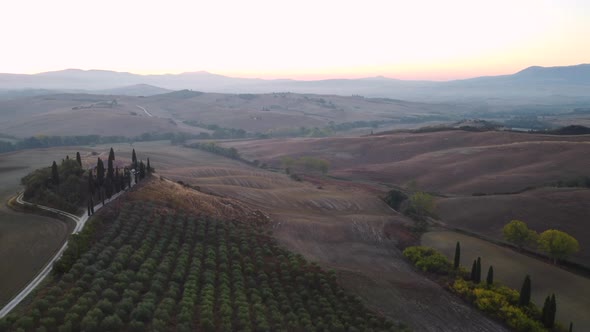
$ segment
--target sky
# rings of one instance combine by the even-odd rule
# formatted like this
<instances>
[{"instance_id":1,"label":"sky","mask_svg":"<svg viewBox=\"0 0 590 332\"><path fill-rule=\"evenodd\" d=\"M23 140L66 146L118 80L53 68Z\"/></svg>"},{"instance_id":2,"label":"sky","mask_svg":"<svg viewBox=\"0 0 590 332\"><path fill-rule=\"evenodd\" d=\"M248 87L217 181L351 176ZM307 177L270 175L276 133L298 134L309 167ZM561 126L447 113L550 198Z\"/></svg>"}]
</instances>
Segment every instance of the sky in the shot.
<instances>
[{"instance_id":1,"label":"sky","mask_svg":"<svg viewBox=\"0 0 590 332\"><path fill-rule=\"evenodd\" d=\"M385 76L402 79L446 80L488 75L511 74L532 65L550 66L571 65L590 62L590 0L487 0L385 0L341 1L321 0L251 0L245 1L205 0L140 0L2 0L0 4L0 41L0 72L29 74L70 68L115 70L144 74L178 73L204 70L218 74L241 77L312 79Z\"/></svg>"}]
</instances>

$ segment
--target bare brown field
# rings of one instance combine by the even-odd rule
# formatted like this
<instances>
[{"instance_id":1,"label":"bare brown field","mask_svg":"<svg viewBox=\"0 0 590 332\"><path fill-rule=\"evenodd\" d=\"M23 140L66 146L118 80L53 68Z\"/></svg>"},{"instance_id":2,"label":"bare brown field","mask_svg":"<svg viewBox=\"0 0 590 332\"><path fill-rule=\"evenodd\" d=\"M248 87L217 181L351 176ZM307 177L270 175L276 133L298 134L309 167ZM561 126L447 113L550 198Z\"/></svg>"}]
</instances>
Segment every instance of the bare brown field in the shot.
<instances>
[{"instance_id":1,"label":"bare brown field","mask_svg":"<svg viewBox=\"0 0 590 332\"><path fill-rule=\"evenodd\" d=\"M257 159L279 168L281 157L312 156L328 160L331 164L330 175L357 180L366 180L394 185L404 186L410 183L421 189L436 192L459 194L510 192L518 191L531 186L542 186L563 179L586 174L590 158L590 136L569 137L506 132L483 132L448 131L422 134L399 133L361 137L344 137L320 139L283 139L231 142L224 145L236 147L246 159Z\"/></svg>"},{"instance_id":2,"label":"bare brown field","mask_svg":"<svg viewBox=\"0 0 590 332\"><path fill-rule=\"evenodd\" d=\"M502 327L478 313L418 273L405 262L396 246L396 237L387 238L382 230L388 225L409 223L405 218L390 209L372 193L355 186L348 187L325 180L321 189L310 183L293 181L283 174L266 171L201 151L171 146L164 143L146 143L136 143L136 149L148 155L158 174L176 181L180 180L200 188L202 192L214 194L221 197L236 199L251 208L260 210L270 217L274 234L283 245L326 267L335 269L341 281L348 290L362 297L370 307L395 320L400 320L421 331L503 331ZM186 204L193 204L188 198Z\"/></svg>"},{"instance_id":3,"label":"bare brown field","mask_svg":"<svg viewBox=\"0 0 590 332\"><path fill-rule=\"evenodd\" d=\"M570 321L574 323L575 330L584 331L590 330L590 318L587 313L590 306L590 279L569 272L549 264L500 246L469 236L453 232L443 231L425 233L422 238L422 244L439 250L452 259L454 255L456 241L461 241L461 258L463 266L469 267L472 261L478 257L482 257L482 271L487 271L490 264L494 266L494 274L495 280L519 291L526 274L531 275L532 287L532 300L541 308L545 297L553 293L557 296L557 320L568 326Z\"/></svg>"},{"instance_id":4,"label":"bare brown field","mask_svg":"<svg viewBox=\"0 0 590 332\"><path fill-rule=\"evenodd\" d=\"M502 227L511 220L516 219L525 221L529 227L539 232L549 229L558 229L573 235L579 240L581 251L572 257L574 261L590 266L590 221L588 217L590 213L590 189L554 188L544 188L518 194L466 197L438 198L436 208L436 212L446 224L468 230L497 239L502 239Z\"/></svg>"},{"instance_id":5,"label":"bare brown field","mask_svg":"<svg viewBox=\"0 0 590 332\"><path fill-rule=\"evenodd\" d=\"M61 246L71 231L71 226L62 221L50 218L26 214L17 213L0 209L0 263L3 271L0 275L0 307L5 304L37 274Z\"/></svg>"},{"instance_id":6,"label":"bare brown field","mask_svg":"<svg viewBox=\"0 0 590 332\"><path fill-rule=\"evenodd\" d=\"M107 135L135 136L148 132L188 132L197 134L206 130L184 124L184 120L196 121L206 124L214 124L228 128L239 128L252 132L293 135L299 131L300 127L321 128L334 124L358 121L386 121L384 129L409 127L408 119L415 119L414 127L419 123L429 122L428 116L437 115L457 110L449 105L428 104L386 99L367 99L360 97L284 93L264 94L228 94L181 91L166 94L144 97L80 94L64 94L23 98L8 100L0 100L0 133L23 137L38 135L86 135L90 134ZM145 108L152 117L145 113L138 105ZM118 102L112 106L108 105L114 100ZM364 128L366 134L369 128Z\"/></svg>"},{"instance_id":7,"label":"bare brown field","mask_svg":"<svg viewBox=\"0 0 590 332\"><path fill-rule=\"evenodd\" d=\"M150 117L133 103L125 100L112 108L104 107L94 107L79 109L72 109L72 104L76 99L67 103L50 104L36 110L39 111L26 117L19 117L0 122L0 132L18 137L26 137L39 135L58 136L83 135L124 136L138 136L147 132L175 132L180 131L177 124L169 119L157 117ZM201 132L196 128L183 128L182 131ZM84 106L88 103L78 101L75 107ZM0 103L0 108L4 106Z\"/></svg>"},{"instance_id":8,"label":"bare brown field","mask_svg":"<svg viewBox=\"0 0 590 332\"><path fill-rule=\"evenodd\" d=\"M198 150L172 146L167 142L142 142L133 144L141 160L149 157L158 174L175 181L179 180L200 188L203 194L189 197L187 189L178 189L177 185L164 181L164 196L198 210L217 210L234 217L245 214L260 217L255 211L260 210L270 218L274 235L284 246L336 271L342 284L350 291L364 299L366 304L390 318L408 323L414 330L427 331L451 330L458 331L502 331L502 327L483 316L418 273L406 263L396 246L397 241L406 241L408 234L400 234L401 225L411 223L406 218L393 211L378 198L381 189L370 183L338 181L327 178L313 179L314 183L293 181L285 174L263 170L232 160ZM91 152L106 153L109 146L73 148L73 154L78 149L90 164L98 157ZM128 158L131 144L114 145L117 158ZM63 154L67 149L36 150L45 157ZM267 141L232 142L236 145L263 144ZM322 146L315 140L301 139L308 146ZM346 151L336 150L339 157L350 157ZM23 160L31 151L15 153ZM356 144L360 139L342 138ZM284 152L290 151L291 145L285 145ZM204 193L210 193L219 197L214 199Z\"/></svg>"},{"instance_id":9,"label":"bare brown field","mask_svg":"<svg viewBox=\"0 0 590 332\"><path fill-rule=\"evenodd\" d=\"M386 99L368 99L360 97L350 97L330 95L296 94L290 93L252 94L227 94L213 93L197 94L188 92L184 96L179 93L175 93L144 98L143 102L157 113L180 119L200 121L207 124L217 124L224 127L239 128L255 132L279 131L283 129L298 129L302 126L309 127L323 127L329 125L331 121L336 123L377 120L391 120L400 119L404 117L437 114L454 110L452 106L446 105L436 105Z\"/></svg>"}]
</instances>

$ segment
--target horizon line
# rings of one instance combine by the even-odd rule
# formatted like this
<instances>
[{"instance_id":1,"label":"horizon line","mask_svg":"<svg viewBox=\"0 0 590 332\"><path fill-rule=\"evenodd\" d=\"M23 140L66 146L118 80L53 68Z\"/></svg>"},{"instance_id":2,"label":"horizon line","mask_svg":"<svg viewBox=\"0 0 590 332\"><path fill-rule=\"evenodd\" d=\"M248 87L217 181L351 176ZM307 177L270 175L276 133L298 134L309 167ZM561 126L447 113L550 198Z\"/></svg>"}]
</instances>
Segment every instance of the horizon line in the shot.
<instances>
[{"instance_id":1,"label":"horizon line","mask_svg":"<svg viewBox=\"0 0 590 332\"><path fill-rule=\"evenodd\" d=\"M445 82L485 77L506 76L516 74L530 68L552 68L573 67L586 65L590 65L590 63L580 63L569 65L547 66L534 65L528 66L516 71L512 71L508 73L502 73L494 75L482 75L468 76L459 78L441 79L434 79L402 78L392 77L381 74L369 76L361 75L334 76L317 73L313 73L301 76L326 76L322 78L298 78L269 75L270 77L259 76L244 74L246 75L234 74L220 74L205 70L200 70L176 72L165 72L151 73L128 71L121 71L110 69L101 69L93 68L89 69L73 68L67 68L55 70L50 70L32 73L17 73L1 72L0 74L15 75L26 75L31 76L52 73L71 71L89 72L93 71L129 74L141 76L158 76L175 75L198 74L205 74L240 79L256 79L272 81L277 80L312 81L339 80L374 79L382 79L408 81L426 81Z\"/></svg>"}]
</instances>

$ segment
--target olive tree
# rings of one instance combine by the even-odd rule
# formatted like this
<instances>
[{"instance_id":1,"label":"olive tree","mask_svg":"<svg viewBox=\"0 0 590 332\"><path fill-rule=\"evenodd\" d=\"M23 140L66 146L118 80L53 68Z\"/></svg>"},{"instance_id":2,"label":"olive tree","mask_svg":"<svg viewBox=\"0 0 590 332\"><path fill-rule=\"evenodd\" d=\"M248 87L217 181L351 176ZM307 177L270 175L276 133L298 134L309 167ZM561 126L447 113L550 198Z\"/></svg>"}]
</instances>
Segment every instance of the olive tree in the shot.
<instances>
[{"instance_id":1,"label":"olive tree","mask_svg":"<svg viewBox=\"0 0 590 332\"><path fill-rule=\"evenodd\" d=\"M537 237L537 233L533 230L529 229L527 225L523 222L518 220L513 220L506 224L503 228L503 233L504 237L508 242L512 243L522 250L523 247L530 244L534 244Z\"/></svg>"},{"instance_id":2,"label":"olive tree","mask_svg":"<svg viewBox=\"0 0 590 332\"><path fill-rule=\"evenodd\" d=\"M568 256L580 250L578 241L573 237L566 233L558 230L552 230L552 229L543 232L539 237L538 240L539 249L543 251L549 255L555 264L560 259L564 259Z\"/></svg>"}]
</instances>

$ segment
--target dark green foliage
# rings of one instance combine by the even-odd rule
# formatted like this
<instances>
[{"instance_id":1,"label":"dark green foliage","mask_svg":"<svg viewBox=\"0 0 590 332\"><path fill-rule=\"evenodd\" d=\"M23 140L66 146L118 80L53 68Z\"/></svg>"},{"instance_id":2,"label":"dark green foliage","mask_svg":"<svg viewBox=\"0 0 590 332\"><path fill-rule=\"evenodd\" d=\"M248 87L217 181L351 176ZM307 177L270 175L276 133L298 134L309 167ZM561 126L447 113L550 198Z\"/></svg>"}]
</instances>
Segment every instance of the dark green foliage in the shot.
<instances>
[{"instance_id":1,"label":"dark green foliage","mask_svg":"<svg viewBox=\"0 0 590 332\"><path fill-rule=\"evenodd\" d=\"M518 304L521 306L525 306L529 305L531 296L531 280L529 275L526 275L526 276L523 282L520 293L519 300Z\"/></svg>"},{"instance_id":2,"label":"dark green foliage","mask_svg":"<svg viewBox=\"0 0 590 332\"><path fill-rule=\"evenodd\" d=\"M81 156L79 152L77 152L76 155L76 160L78 163L81 168L82 166Z\"/></svg>"},{"instance_id":3,"label":"dark green foliage","mask_svg":"<svg viewBox=\"0 0 590 332\"><path fill-rule=\"evenodd\" d=\"M555 294L552 294L550 301L550 313L548 316L548 322L549 326L547 327L552 327L555 325L556 309L557 311L556 305L556 301Z\"/></svg>"},{"instance_id":4,"label":"dark green foliage","mask_svg":"<svg viewBox=\"0 0 590 332\"><path fill-rule=\"evenodd\" d=\"M318 330L341 331L367 331L404 330L367 310L357 298L346 294L337 284L335 273L324 272L317 264L310 264L303 257L284 250L258 226L234 221L219 221L197 218L179 211L172 215L169 209L152 203L124 203L117 216L101 219L92 219L80 234L73 236L65 253L55 267L58 275L36 294L29 304L25 305L19 320L0 320L0 325L12 331L20 327L34 331L43 325L51 330L118 331L164 330L169 331L307 331Z\"/></svg>"},{"instance_id":5,"label":"dark green foliage","mask_svg":"<svg viewBox=\"0 0 590 332\"><path fill-rule=\"evenodd\" d=\"M150 160L151 159L147 158L147 173L150 174L155 170L151 167L150 163Z\"/></svg>"},{"instance_id":6,"label":"dark green foliage","mask_svg":"<svg viewBox=\"0 0 590 332\"><path fill-rule=\"evenodd\" d=\"M119 193L121 190L121 177L119 172L119 168L117 167L115 171L115 178L113 184L114 182L114 189L115 193Z\"/></svg>"},{"instance_id":7,"label":"dark green foliage","mask_svg":"<svg viewBox=\"0 0 590 332\"><path fill-rule=\"evenodd\" d=\"M107 173L106 177L112 182L114 178L114 167L113 163L115 159L115 157L113 149L111 147L109 154L107 165Z\"/></svg>"},{"instance_id":8,"label":"dark green foliage","mask_svg":"<svg viewBox=\"0 0 590 332\"><path fill-rule=\"evenodd\" d=\"M109 200L112 196L114 192L114 184L112 179L107 177L103 186L104 188L105 197Z\"/></svg>"},{"instance_id":9,"label":"dark green foliage","mask_svg":"<svg viewBox=\"0 0 590 332\"><path fill-rule=\"evenodd\" d=\"M494 279L494 273L493 266L490 266L488 272L486 280L486 284L489 285L493 285Z\"/></svg>"},{"instance_id":10,"label":"dark green foliage","mask_svg":"<svg viewBox=\"0 0 590 332\"><path fill-rule=\"evenodd\" d=\"M186 146L192 148L199 149L224 156L233 159L240 159L240 156L237 150L233 147L229 148L225 148L218 145L214 142L208 142L206 143L194 143Z\"/></svg>"},{"instance_id":11,"label":"dark green foliage","mask_svg":"<svg viewBox=\"0 0 590 332\"><path fill-rule=\"evenodd\" d=\"M135 149L133 149L132 154L132 169L137 169L137 158L136 154Z\"/></svg>"},{"instance_id":12,"label":"dark green foliage","mask_svg":"<svg viewBox=\"0 0 590 332\"><path fill-rule=\"evenodd\" d=\"M542 308L541 320L546 328L553 328L555 324L556 308L556 301L555 296L553 293L551 296L547 296L544 303L543 310Z\"/></svg>"},{"instance_id":13,"label":"dark green foliage","mask_svg":"<svg viewBox=\"0 0 590 332\"><path fill-rule=\"evenodd\" d=\"M3 141L0 141L0 153L26 149L45 148L60 146L75 146L99 144L118 143L128 142L131 143L141 141L169 140L178 135L183 135L185 139L202 138L210 138L186 133L160 132L144 133L136 137L116 136L85 135L81 136L46 136L42 135L34 136L19 140L15 143Z\"/></svg>"},{"instance_id":14,"label":"dark green foliage","mask_svg":"<svg viewBox=\"0 0 590 332\"><path fill-rule=\"evenodd\" d=\"M59 177L58 167L55 161L53 161L51 171L52 169L52 177L51 175L52 183L56 186L58 186L60 182Z\"/></svg>"},{"instance_id":15,"label":"dark green foliage","mask_svg":"<svg viewBox=\"0 0 590 332\"><path fill-rule=\"evenodd\" d=\"M92 169L91 171L90 169L88 172L87 178L88 180L88 192L92 195L94 195L95 191L95 182Z\"/></svg>"},{"instance_id":16,"label":"dark green foliage","mask_svg":"<svg viewBox=\"0 0 590 332\"><path fill-rule=\"evenodd\" d=\"M139 176L140 180L144 179L146 175L146 168L144 163L142 162L144 161L140 161L139 166Z\"/></svg>"},{"instance_id":17,"label":"dark green foliage","mask_svg":"<svg viewBox=\"0 0 590 332\"><path fill-rule=\"evenodd\" d=\"M108 159L115 160L115 156L113 148L111 147L109 152L109 156Z\"/></svg>"},{"instance_id":18,"label":"dark green foliage","mask_svg":"<svg viewBox=\"0 0 590 332\"><path fill-rule=\"evenodd\" d=\"M474 282L479 283L481 282L481 258L479 257L477 258L476 267L476 273Z\"/></svg>"},{"instance_id":19,"label":"dark green foliage","mask_svg":"<svg viewBox=\"0 0 590 332\"><path fill-rule=\"evenodd\" d=\"M387 194L384 199L387 204L391 207L396 210L399 210L403 202L408 199L408 196L402 192L397 190L392 190L387 193Z\"/></svg>"},{"instance_id":20,"label":"dark green foliage","mask_svg":"<svg viewBox=\"0 0 590 332\"><path fill-rule=\"evenodd\" d=\"M590 134L590 128L580 125L568 125L570 126L561 127L561 128L549 131L546 131L542 132L545 134L560 135L586 135Z\"/></svg>"},{"instance_id":21,"label":"dark green foliage","mask_svg":"<svg viewBox=\"0 0 590 332\"><path fill-rule=\"evenodd\" d=\"M471 270L470 279L471 281L475 282L477 277L477 264L476 260L474 260L472 266Z\"/></svg>"},{"instance_id":22,"label":"dark green foliage","mask_svg":"<svg viewBox=\"0 0 590 332\"><path fill-rule=\"evenodd\" d=\"M544 326L547 327L548 327L548 318L551 305L550 302L550 298L548 295L545 299L544 304L542 309L541 320Z\"/></svg>"},{"instance_id":23,"label":"dark green foliage","mask_svg":"<svg viewBox=\"0 0 590 332\"><path fill-rule=\"evenodd\" d=\"M88 222L80 233L71 235L69 239L68 245L62 256L58 261L54 263L53 270L55 274L61 275L68 272L80 257L89 250L96 232L101 227L103 223L102 219L96 217Z\"/></svg>"},{"instance_id":24,"label":"dark green foliage","mask_svg":"<svg viewBox=\"0 0 590 332\"><path fill-rule=\"evenodd\" d=\"M460 243L461 242L457 241L455 250L454 259L454 266L453 264L454 269L458 269L460 266L460 251L461 253Z\"/></svg>"},{"instance_id":25,"label":"dark green foliage","mask_svg":"<svg viewBox=\"0 0 590 332\"><path fill-rule=\"evenodd\" d=\"M97 160L96 175L96 180L100 188L101 187L102 187L104 183L105 177L105 170L103 162L101 158L98 158Z\"/></svg>"},{"instance_id":26,"label":"dark green foliage","mask_svg":"<svg viewBox=\"0 0 590 332\"><path fill-rule=\"evenodd\" d=\"M24 199L39 204L49 206L70 212L76 213L79 207L83 205L87 196L87 192L84 188L86 179L83 178L83 172L76 160L64 159L61 164L53 166L36 170L21 179L21 182L25 188L24 193ZM58 179L60 185L55 185L54 178Z\"/></svg>"}]
</instances>

